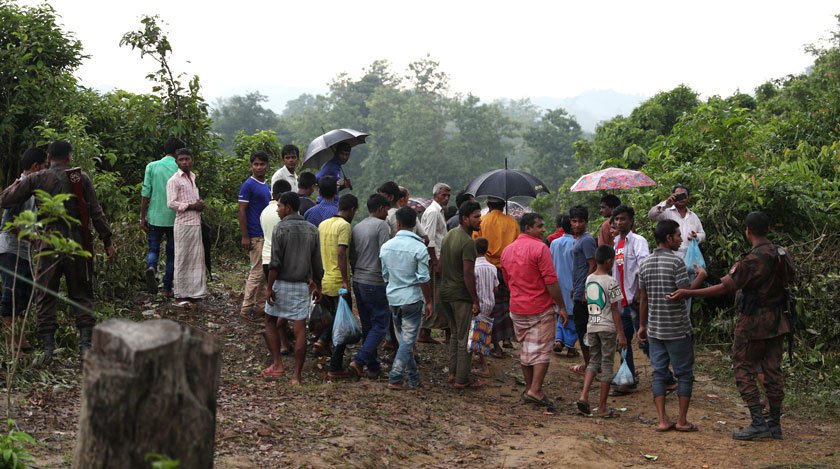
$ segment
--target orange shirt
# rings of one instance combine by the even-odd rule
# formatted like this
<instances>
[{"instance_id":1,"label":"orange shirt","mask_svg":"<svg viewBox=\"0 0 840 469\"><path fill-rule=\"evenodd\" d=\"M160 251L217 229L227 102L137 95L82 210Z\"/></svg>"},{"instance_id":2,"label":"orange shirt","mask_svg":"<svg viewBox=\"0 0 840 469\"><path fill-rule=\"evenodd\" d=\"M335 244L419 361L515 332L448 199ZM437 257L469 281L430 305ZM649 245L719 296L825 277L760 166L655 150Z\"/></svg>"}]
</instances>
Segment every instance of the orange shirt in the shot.
<instances>
[{"instance_id":1,"label":"orange shirt","mask_svg":"<svg viewBox=\"0 0 840 469\"><path fill-rule=\"evenodd\" d=\"M480 229L473 233L473 239L482 237L488 240L488 250L485 256L488 261L498 268L502 267L500 261L503 250L514 241L516 240L520 233L519 224L513 217L506 214L499 210L493 210L482 216Z\"/></svg>"}]
</instances>

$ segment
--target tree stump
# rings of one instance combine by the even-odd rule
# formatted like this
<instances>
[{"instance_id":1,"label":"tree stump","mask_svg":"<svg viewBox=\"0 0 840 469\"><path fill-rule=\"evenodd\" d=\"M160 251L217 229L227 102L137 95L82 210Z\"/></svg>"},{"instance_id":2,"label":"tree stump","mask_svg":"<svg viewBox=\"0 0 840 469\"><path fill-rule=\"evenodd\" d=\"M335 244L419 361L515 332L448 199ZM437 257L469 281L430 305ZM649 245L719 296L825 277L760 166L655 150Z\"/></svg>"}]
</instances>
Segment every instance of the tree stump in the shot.
<instances>
[{"instance_id":1,"label":"tree stump","mask_svg":"<svg viewBox=\"0 0 840 469\"><path fill-rule=\"evenodd\" d=\"M121 319L113 319L100 324L94 330L92 347L85 358L82 401L73 468L134 468L151 467L145 459L147 454L158 453L180 461L183 468L209 468L213 466L216 413L220 353L212 337L169 320L156 320L139 323Z\"/></svg>"}]
</instances>

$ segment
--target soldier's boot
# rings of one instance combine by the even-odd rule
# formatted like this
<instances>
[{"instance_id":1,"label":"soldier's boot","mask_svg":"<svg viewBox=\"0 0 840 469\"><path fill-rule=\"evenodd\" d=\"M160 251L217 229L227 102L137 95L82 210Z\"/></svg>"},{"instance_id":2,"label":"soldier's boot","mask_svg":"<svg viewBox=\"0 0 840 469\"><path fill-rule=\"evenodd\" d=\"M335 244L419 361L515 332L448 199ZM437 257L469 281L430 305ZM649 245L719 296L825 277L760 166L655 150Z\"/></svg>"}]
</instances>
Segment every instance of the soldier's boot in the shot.
<instances>
[{"instance_id":1,"label":"soldier's boot","mask_svg":"<svg viewBox=\"0 0 840 469\"><path fill-rule=\"evenodd\" d=\"M51 364L53 359L53 355L55 347L54 335L53 331L48 333L43 333L39 335L42 343L43 351L44 355L41 361L41 366L47 366Z\"/></svg>"},{"instance_id":2,"label":"soldier's boot","mask_svg":"<svg viewBox=\"0 0 840 469\"><path fill-rule=\"evenodd\" d=\"M763 415L763 406L759 403L758 405L749 406L752 422L750 426L740 431L733 432L732 437L737 440L751 440L767 438L771 437L770 429Z\"/></svg>"},{"instance_id":3,"label":"soldier's boot","mask_svg":"<svg viewBox=\"0 0 840 469\"><path fill-rule=\"evenodd\" d=\"M781 407L779 406L775 407L771 405L767 422L772 438L781 440L783 437L782 429L780 424L781 414Z\"/></svg>"},{"instance_id":4,"label":"soldier's boot","mask_svg":"<svg viewBox=\"0 0 840 469\"><path fill-rule=\"evenodd\" d=\"M92 345L92 327L83 327L78 331L80 331L79 354L79 360L80 364L83 364L85 355Z\"/></svg>"},{"instance_id":5,"label":"soldier's boot","mask_svg":"<svg viewBox=\"0 0 840 469\"><path fill-rule=\"evenodd\" d=\"M13 328L13 321L11 316L4 316L2 319L3 327L8 335L6 340L7 346L10 351L14 349L16 344L23 353L28 352L32 350L32 347L24 335L21 335L22 321L20 320L14 321L15 328ZM20 339L19 343L16 342Z\"/></svg>"}]
</instances>

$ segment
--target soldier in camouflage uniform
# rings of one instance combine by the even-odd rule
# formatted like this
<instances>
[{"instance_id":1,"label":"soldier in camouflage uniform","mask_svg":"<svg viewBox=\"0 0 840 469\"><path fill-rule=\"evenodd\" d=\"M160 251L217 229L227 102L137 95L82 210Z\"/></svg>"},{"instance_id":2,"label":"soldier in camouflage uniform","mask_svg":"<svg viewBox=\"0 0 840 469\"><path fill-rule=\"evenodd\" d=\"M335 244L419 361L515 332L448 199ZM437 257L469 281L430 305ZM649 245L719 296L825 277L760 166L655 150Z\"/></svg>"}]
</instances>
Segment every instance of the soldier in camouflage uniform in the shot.
<instances>
[{"instance_id":1,"label":"soldier in camouflage uniform","mask_svg":"<svg viewBox=\"0 0 840 469\"><path fill-rule=\"evenodd\" d=\"M746 235L752 245L752 249L740 257L718 285L698 290L678 290L669 297L675 300L687 297L710 297L722 295L736 291L736 306L740 312L735 329L732 355L735 381L742 398L748 406L752 417L752 425L742 431L732 433L734 439L747 440L772 437L778 439L783 438L780 424L781 406L784 396L784 378L781 369L784 335L792 331L786 308L785 290L794 278L793 264L786 250L771 243L767 238L770 222L769 216L762 212L751 212L745 219ZM756 369L763 369L765 376L765 390L770 409L769 417L765 420L756 379Z\"/></svg>"},{"instance_id":2,"label":"soldier in camouflage uniform","mask_svg":"<svg viewBox=\"0 0 840 469\"><path fill-rule=\"evenodd\" d=\"M52 196L60 194L74 194L65 204L68 215L80 220L81 224L71 226L61 221L56 221L48 225L49 229L77 242L90 251L90 222L103 241L106 257L111 260L115 253L109 224L99 203L90 177L78 168L70 168L72 149L70 142L60 140L52 143L48 148L49 168L20 179L0 193L0 205L4 208L15 207L27 200L40 188ZM55 346L54 338L57 327L56 313L61 277L64 276L67 287L67 296L80 306L70 306L76 317L76 325L80 332L80 360L91 346L92 330L95 324L91 260L79 256L65 257L46 255L38 258L33 278L38 287L35 291L33 302L37 315L38 332L43 345L44 355L41 363L46 365L51 362Z\"/></svg>"}]
</instances>

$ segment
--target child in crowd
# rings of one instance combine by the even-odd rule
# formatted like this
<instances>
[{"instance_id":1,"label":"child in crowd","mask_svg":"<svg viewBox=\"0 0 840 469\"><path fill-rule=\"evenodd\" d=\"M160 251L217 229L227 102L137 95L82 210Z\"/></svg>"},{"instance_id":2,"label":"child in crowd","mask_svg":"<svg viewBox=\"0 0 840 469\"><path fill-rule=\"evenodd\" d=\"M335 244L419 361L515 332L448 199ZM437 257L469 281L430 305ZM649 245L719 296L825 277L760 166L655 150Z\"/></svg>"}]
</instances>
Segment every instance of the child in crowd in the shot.
<instances>
[{"instance_id":1,"label":"child in crowd","mask_svg":"<svg viewBox=\"0 0 840 469\"><path fill-rule=\"evenodd\" d=\"M621 327L616 327L621 321L618 305L622 297L620 287L611 274L615 258L614 248L608 245L600 245L595 252L596 270L587 277L585 291L589 316L586 335L584 339L588 344L590 351L590 360L585 373L583 389L576 403L579 411L586 416L592 414L588 399L589 389L597 373L600 383L599 405L594 415L603 418L612 418L616 416L614 410L607 408L607 400L613 375L614 357L617 341L619 348L625 348L628 342Z\"/></svg>"},{"instance_id":2,"label":"child in crowd","mask_svg":"<svg viewBox=\"0 0 840 469\"><path fill-rule=\"evenodd\" d=\"M480 309L479 316L493 323L492 312L495 305L495 296L497 292L499 284L497 268L485 258L489 245L487 238L477 238L475 241L477 256L474 269L476 281L476 288ZM473 374L486 378L490 376L488 365L483 355L479 355L477 361L477 369L471 371Z\"/></svg>"}]
</instances>

